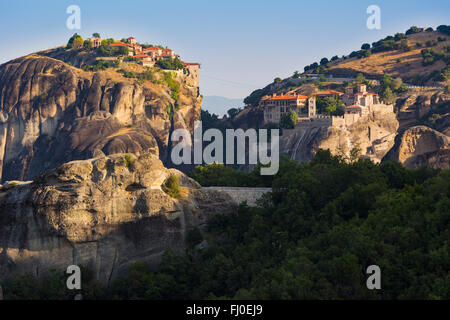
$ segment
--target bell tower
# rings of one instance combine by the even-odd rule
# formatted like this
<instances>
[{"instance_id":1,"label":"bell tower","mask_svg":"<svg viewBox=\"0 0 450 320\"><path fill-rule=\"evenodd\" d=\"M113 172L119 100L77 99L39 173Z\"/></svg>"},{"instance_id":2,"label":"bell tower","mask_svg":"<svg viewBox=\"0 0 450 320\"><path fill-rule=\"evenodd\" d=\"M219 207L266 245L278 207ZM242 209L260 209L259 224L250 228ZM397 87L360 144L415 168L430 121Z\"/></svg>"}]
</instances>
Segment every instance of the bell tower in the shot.
<instances>
[{"instance_id":1,"label":"bell tower","mask_svg":"<svg viewBox=\"0 0 450 320\"><path fill-rule=\"evenodd\" d=\"M316 115L316 100L315 96L312 96L308 98L308 117L310 118L314 118Z\"/></svg>"}]
</instances>

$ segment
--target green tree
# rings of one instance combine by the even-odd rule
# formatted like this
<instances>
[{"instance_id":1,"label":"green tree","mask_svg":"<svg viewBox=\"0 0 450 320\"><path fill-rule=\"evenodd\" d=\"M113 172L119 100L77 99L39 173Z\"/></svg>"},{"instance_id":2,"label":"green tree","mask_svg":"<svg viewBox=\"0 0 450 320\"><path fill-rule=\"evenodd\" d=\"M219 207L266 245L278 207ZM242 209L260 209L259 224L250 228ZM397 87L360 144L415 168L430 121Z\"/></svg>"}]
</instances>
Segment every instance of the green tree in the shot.
<instances>
[{"instance_id":1,"label":"green tree","mask_svg":"<svg viewBox=\"0 0 450 320\"><path fill-rule=\"evenodd\" d=\"M293 129L295 126L297 122L298 117L297 113L291 110L290 111L285 113L281 116L280 123L280 127L286 129Z\"/></svg>"},{"instance_id":2,"label":"green tree","mask_svg":"<svg viewBox=\"0 0 450 320\"><path fill-rule=\"evenodd\" d=\"M241 110L242 111L240 108L232 108L227 111L228 116L232 119L238 114L239 114Z\"/></svg>"},{"instance_id":3,"label":"green tree","mask_svg":"<svg viewBox=\"0 0 450 320\"><path fill-rule=\"evenodd\" d=\"M397 96L396 98L395 92L394 94L389 86L383 91L382 96L382 100L387 104L394 104L396 101Z\"/></svg>"},{"instance_id":4,"label":"green tree","mask_svg":"<svg viewBox=\"0 0 450 320\"><path fill-rule=\"evenodd\" d=\"M396 77L398 78L393 79L391 87L394 92L397 92L402 87L403 83L402 79L400 77Z\"/></svg>"},{"instance_id":5,"label":"green tree","mask_svg":"<svg viewBox=\"0 0 450 320\"><path fill-rule=\"evenodd\" d=\"M166 193L173 198L179 198L180 196L180 191L179 180L178 176L171 174L167 179L164 184L164 188L163 188Z\"/></svg>"},{"instance_id":6,"label":"green tree","mask_svg":"<svg viewBox=\"0 0 450 320\"><path fill-rule=\"evenodd\" d=\"M97 33L93 33L92 36L95 38L101 38L99 33L95 32Z\"/></svg>"},{"instance_id":7,"label":"green tree","mask_svg":"<svg viewBox=\"0 0 450 320\"><path fill-rule=\"evenodd\" d=\"M89 40L85 40L83 44L83 49L86 50L91 50L92 48L92 42Z\"/></svg>"},{"instance_id":8,"label":"green tree","mask_svg":"<svg viewBox=\"0 0 450 320\"><path fill-rule=\"evenodd\" d=\"M399 41L405 39L406 39L406 35L403 33L396 33L394 37L395 42L396 41Z\"/></svg>"},{"instance_id":9,"label":"green tree","mask_svg":"<svg viewBox=\"0 0 450 320\"><path fill-rule=\"evenodd\" d=\"M356 82L361 84L366 82L366 79L362 73L358 73L356 78Z\"/></svg>"},{"instance_id":10,"label":"green tree","mask_svg":"<svg viewBox=\"0 0 450 320\"><path fill-rule=\"evenodd\" d=\"M184 69L184 66L181 61L177 56L176 58L164 59L160 59L156 62L156 66L160 67L161 69L172 70L179 70Z\"/></svg>"},{"instance_id":11,"label":"green tree","mask_svg":"<svg viewBox=\"0 0 450 320\"><path fill-rule=\"evenodd\" d=\"M79 49L83 47L84 42L82 38L79 34L75 33L69 40L67 46L68 49L72 48L77 49Z\"/></svg>"},{"instance_id":12,"label":"green tree","mask_svg":"<svg viewBox=\"0 0 450 320\"><path fill-rule=\"evenodd\" d=\"M325 65L329 63L329 60L326 58L322 58L320 61L320 65L324 66Z\"/></svg>"},{"instance_id":13,"label":"green tree","mask_svg":"<svg viewBox=\"0 0 450 320\"><path fill-rule=\"evenodd\" d=\"M406 31L406 35L408 35L422 32L423 30L423 28L419 28L415 26L412 26L411 28Z\"/></svg>"},{"instance_id":14,"label":"green tree","mask_svg":"<svg viewBox=\"0 0 450 320\"><path fill-rule=\"evenodd\" d=\"M122 47L118 47L118 51L117 52L119 55L128 56L129 52L129 48L126 46L120 46Z\"/></svg>"}]
</instances>

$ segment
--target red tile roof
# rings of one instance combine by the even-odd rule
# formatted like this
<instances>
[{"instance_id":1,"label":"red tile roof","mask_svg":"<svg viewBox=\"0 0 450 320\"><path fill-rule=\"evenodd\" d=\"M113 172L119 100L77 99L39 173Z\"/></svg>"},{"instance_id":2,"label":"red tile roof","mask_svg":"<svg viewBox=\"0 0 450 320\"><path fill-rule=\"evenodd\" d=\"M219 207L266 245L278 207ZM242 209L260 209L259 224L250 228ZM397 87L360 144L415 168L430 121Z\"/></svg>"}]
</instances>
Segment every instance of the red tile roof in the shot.
<instances>
[{"instance_id":1,"label":"red tile roof","mask_svg":"<svg viewBox=\"0 0 450 320\"><path fill-rule=\"evenodd\" d=\"M200 65L200 63L190 63L182 61L182 64L186 66L193 65Z\"/></svg>"},{"instance_id":2,"label":"red tile roof","mask_svg":"<svg viewBox=\"0 0 450 320\"><path fill-rule=\"evenodd\" d=\"M123 43L111 43L111 46L129 46L129 44Z\"/></svg>"},{"instance_id":3,"label":"red tile roof","mask_svg":"<svg viewBox=\"0 0 450 320\"><path fill-rule=\"evenodd\" d=\"M314 95L337 95L335 94L339 95L343 95L344 93L332 90L324 90L326 91L322 91L314 93Z\"/></svg>"},{"instance_id":4,"label":"red tile roof","mask_svg":"<svg viewBox=\"0 0 450 320\"><path fill-rule=\"evenodd\" d=\"M268 97L261 99L264 100L285 100L302 99L306 99L309 97L302 95L278 95L276 96Z\"/></svg>"},{"instance_id":5,"label":"red tile roof","mask_svg":"<svg viewBox=\"0 0 450 320\"><path fill-rule=\"evenodd\" d=\"M136 58L141 58L150 57L148 55L142 54L140 54L138 55L133 56Z\"/></svg>"},{"instance_id":6,"label":"red tile roof","mask_svg":"<svg viewBox=\"0 0 450 320\"><path fill-rule=\"evenodd\" d=\"M143 49L146 50L163 50L159 47L156 47L152 46L154 47L150 47Z\"/></svg>"}]
</instances>

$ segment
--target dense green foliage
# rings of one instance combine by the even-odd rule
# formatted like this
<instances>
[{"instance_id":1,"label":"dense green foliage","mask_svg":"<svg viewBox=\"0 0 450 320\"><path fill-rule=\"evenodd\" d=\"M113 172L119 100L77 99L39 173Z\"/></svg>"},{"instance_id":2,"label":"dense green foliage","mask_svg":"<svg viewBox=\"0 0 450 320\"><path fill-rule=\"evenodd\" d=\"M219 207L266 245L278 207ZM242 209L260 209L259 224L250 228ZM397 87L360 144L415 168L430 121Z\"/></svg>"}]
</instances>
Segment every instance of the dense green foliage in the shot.
<instances>
[{"instance_id":1,"label":"dense green foliage","mask_svg":"<svg viewBox=\"0 0 450 320\"><path fill-rule=\"evenodd\" d=\"M290 110L287 112L282 114L280 121L280 127L286 129L293 129L297 123L298 117L297 113L292 110Z\"/></svg>"},{"instance_id":2,"label":"dense green foliage","mask_svg":"<svg viewBox=\"0 0 450 320\"><path fill-rule=\"evenodd\" d=\"M268 86L265 87L261 89L258 89L252 92L249 96L244 99L244 103L248 105L257 106L262 97L269 94L270 92L270 87Z\"/></svg>"},{"instance_id":3,"label":"dense green foliage","mask_svg":"<svg viewBox=\"0 0 450 320\"><path fill-rule=\"evenodd\" d=\"M205 187L212 186L244 187L270 187L272 183L272 176L266 176L260 175L260 171L261 165L257 165L255 169L251 172L239 171L234 169L230 166L222 164L213 163L208 165L196 166L188 175Z\"/></svg>"},{"instance_id":4,"label":"dense green foliage","mask_svg":"<svg viewBox=\"0 0 450 320\"><path fill-rule=\"evenodd\" d=\"M127 71L123 69L119 69L118 71L117 69L117 72L122 74L124 77L129 78L137 78L137 76L134 72L130 71Z\"/></svg>"},{"instance_id":5,"label":"dense green foliage","mask_svg":"<svg viewBox=\"0 0 450 320\"><path fill-rule=\"evenodd\" d=\"M112 46L111 45L112 41L110 40L103 40L101 46L97 48L97 54L100 56L128 56L129 52L129 48L125 46L116 47Z\"/></svg>"},{"instance_id":6,"label":"dense green foliage","mask_svg":"<svg viewBox=\"0 0 450 320\"><path fill-rule=\"evenodd\" d=\"M392 77L388 74L384 74L383 78L382 78L380 83L381 85L380 92L381 90L381 97L384 102L388 104L392 104L396 103L397 95L395 94L403 92L407 90L407 85L403 83L402 79L400 77L394 78Z\"/></svg>"},{"instance_id":7,"label":"dense green foliage","mask_svg":"<svg viewBox=\"0 0 450 320\"><path fill-rule=\"evenodd\" d=\"M344 112L344 105L342 101L337 97L317 97L316 101L317 111L319 114L338 115L342 115Z\"/></svg>"},{"instance_id":8,"label":"dense green foliage","mask_svg":"<svg viewBox=\"0 0 450 320\"><path fill-rule=\"evenodd\" d=\"M178 107L178 101L180 90L181 90L179 82L176 81L175 76L173 72L164 72L163 75L163 79L166 84L167 84L171 91L171 96L175 101L175 107Z\"/></svg>"},{"instance_id":9,"label":"dense green foliage","mask_svg":"<svg viewBox=\"0 0 450 320\"><path fill-rule=\"evenodd\" d=\"M230 108L227 112L227 113L230 118L230 119L234 119L242 110L242 108Z\"/></svg>"},{"instance_id":10,"label":"dense green foliage","mask_svg":"<svg viewBox=\"0 0 450 320\"><path fill-rule=\"evenodd\" d=\"M450 55L442 51L441 52L437 52L431 49L426 48L428 49L423 49L421 52L423 59L423 64L424 66L433 64L437 61L440 60L444 61L448 66L450 62ZM429 44L427 40L427 46L431 46L430 43Z\"/></svg>"},{"instance_id":11,"label":"dense green foliage","mask_svg":"<svg viewBox=\"0 0 450 320\"><path fill-rule=\"evenodd\" d=\"M165 253L159 272L153 272L143 263L134 264L126 275L115 280L109 288L99 288L88 282L84 298L133 299L207 299L211 298L268 299L450 299L450 214L450 171L425 168L410 170L397 163L375 164L365 159L348 163L326 151L320 151L310 163L300 163L286 160L282 161L279 173L272 178L273 193L264 198L257 209L241 205L237 214L218 214L209 222L208 235L210 246L202 249L189 248L184 256L170 251ZM5 298L66 298L59 292L62 284L52 281L38 284L30 279L4 283ZM381 268L382 289L370 291L366 287L366 267L374 264ZM193 245L203 239L194 230L188 239ZM225 169L222 174L233 175Z\"/></svg>"},{"instance_id":12,"label":"dense green foliage","mask_svg":"<svg viewBox=\"0 0 450 320\"><path fill-rule=\"evenodd\" d=\"M438 31L448 35L450 35L450 25L441 25L437 27L437 29Z\"/></svg>"},{"instance_id":13,"label":"dense green foliage","mask_svg":"<svg viewBox=\"0 0 450 320\"><path fill-rule=\"evenodd\" d=\"M160 67L161 69L170 70L179 70L184 68L184 66L180 60L179 58L172 58L168 59L161 59L156 62L156 66Z\"/></svg>"},{"instance_id":14,"label":"dense green foliage","mask_svg":"<svg viewBox=\"0 0 450 320\"><path fill-rule=\"evenodd\" d=\"M425 29L421 28L420 28L416 26L413 26L406 31L406 35L408 35L422 32Z\"/></svg>"},{"instance_id":15,"label":"dense green foliage","mask_svg":"<svg viewBox=\"0 0 450 320\"><path fill-rule=\"evenodd\" d=\"M83 39L82 38L79 34L75 33L69 40L67 45L66 48L71 49L71 48L76 49L80 49L83 47L84 43Z\"/></svg>"},{"instance_id":16,"label":"dense green foliage","mask_svg":"<svg viewBox=\"0 0 450 320\"><path fill-rule=\"evenodd\" d=\"M101 59L100 60L96 60L93 65L83 65L82 69L86 71L95 71L104 70L108 68L109 66L109 64L105 61Z\"/></svg>"}]
</instances>

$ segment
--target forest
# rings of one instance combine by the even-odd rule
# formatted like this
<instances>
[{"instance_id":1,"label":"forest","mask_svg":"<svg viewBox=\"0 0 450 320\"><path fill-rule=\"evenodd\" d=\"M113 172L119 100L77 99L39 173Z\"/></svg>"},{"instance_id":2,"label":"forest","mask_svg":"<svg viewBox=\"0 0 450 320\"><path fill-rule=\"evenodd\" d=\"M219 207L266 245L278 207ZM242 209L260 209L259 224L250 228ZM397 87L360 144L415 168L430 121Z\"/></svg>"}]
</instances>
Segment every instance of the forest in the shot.
<instances>
[{"instance_id":1,"label":"forest","mask_svg":"<svg viewBox=\"0 0 450 320\"><path fill-rule=\"evenodd\" d=\"M186 236L189 247L183 255L167 250L157 272L152 271L144 262L131 265L127 274L117 278L108 286L96 283L89 268L83 266L83 286L81 290L84 299L381 299L450 299L450 171L430 168L408 169L395 162L376 164L364 158L350 162L321 149L311 162L303 164L283 158L278 174L272 177L261 176L254 172L249 173L239 172L231 168L217 165L196 168L190 175L204 185L210 184L233 185L272 186L273 191L261 199L258 207L250 207L242 203L236 213L216 214L209 223L207 233L194 229ZM72 299L75 293L65 289L65 273L53 270L46 278L38 280L29 275L19 275L2 283L5 299ZM366 286L366 267L377 264L381 270L381 290L369 290ZM205 239L207 246L198 246Z\"/></svg>"}]
</instances>

